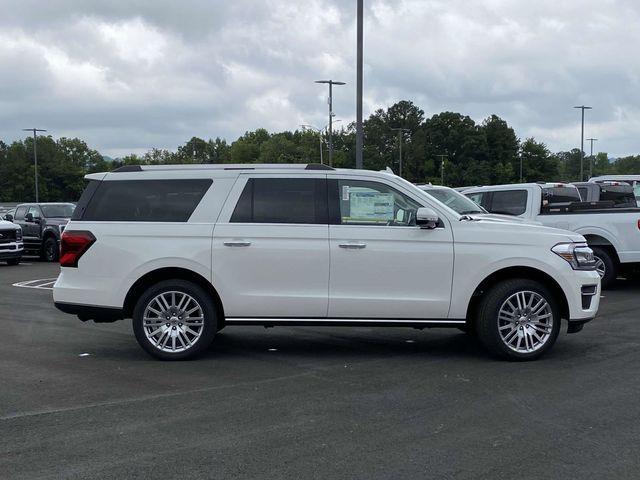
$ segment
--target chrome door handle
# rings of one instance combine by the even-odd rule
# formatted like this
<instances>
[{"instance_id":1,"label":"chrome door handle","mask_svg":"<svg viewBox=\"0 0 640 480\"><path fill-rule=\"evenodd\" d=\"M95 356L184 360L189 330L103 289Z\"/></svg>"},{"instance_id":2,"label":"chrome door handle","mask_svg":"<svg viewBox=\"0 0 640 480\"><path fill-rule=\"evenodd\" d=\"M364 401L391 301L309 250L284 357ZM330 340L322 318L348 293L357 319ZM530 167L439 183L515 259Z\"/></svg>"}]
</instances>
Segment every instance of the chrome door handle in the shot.
<instances>
[{"instance_id":1,"label":"chrome door handle","mask_svg":"<svg viewBox=\"0 0 640 480\"><path fill-rule=\"evenodd\" d=\"M341 248L350 249L363 249L367 246L366 245L365 243L355 242L351 242L347 243L343 243L339 244L340 249Z\"/></svg>"},{"instance_id":2,"label":"chrome door handle","mask_svg":"<svg viewBox=\"0 0 640 480\"><path fill-rule=\"evenodd\" d=\"M251 245L251 242L247 241L227 241L223 242L224 246L233 247L247 247Z\"/></svg>"}]
</instances>

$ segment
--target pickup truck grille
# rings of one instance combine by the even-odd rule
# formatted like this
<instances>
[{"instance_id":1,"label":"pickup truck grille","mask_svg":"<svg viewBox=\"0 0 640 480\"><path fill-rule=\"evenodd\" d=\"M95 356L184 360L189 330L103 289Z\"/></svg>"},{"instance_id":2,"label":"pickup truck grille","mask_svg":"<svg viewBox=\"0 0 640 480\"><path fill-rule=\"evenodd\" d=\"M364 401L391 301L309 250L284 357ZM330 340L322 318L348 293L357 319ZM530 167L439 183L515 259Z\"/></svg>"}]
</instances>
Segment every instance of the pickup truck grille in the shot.
<instances>
[{"instance_id":1,"label":"pickup truck grille","mask_svg":"<svg viewBox=\"0 0 640 480\"><path fill-rule=\"evenodd\" d=\"M12 229L8 230L0 230L0 244L3 244L15 242L16 238L16 231L15 229Z\"/></svg>"}]
</instances>

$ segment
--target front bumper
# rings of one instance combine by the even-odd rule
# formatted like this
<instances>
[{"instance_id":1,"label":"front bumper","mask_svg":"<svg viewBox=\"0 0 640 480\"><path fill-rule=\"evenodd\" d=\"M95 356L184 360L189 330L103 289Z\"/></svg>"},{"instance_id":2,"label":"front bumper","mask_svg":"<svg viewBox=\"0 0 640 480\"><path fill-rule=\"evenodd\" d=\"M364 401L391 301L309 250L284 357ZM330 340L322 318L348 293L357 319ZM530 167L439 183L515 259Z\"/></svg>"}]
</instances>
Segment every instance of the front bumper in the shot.
<instances>
[{"instance_id":1,"label":"front bumper","mask_svg":"<svg viewBox=\"0 0 640 480\"><path fill-rule=\"evenodd\" d=\"M23 243L21 242L13 242L15 243L3 244L0 245L0 261L16 259L21 258L24 252Z\"/></svg>"},{"instance_id":2,"label":"front bumper","mask_svg":"<svg viewBox=\"0 0 640 480\"><path fill-rule=\"evenodd\" d=\"M575 271L570 285L565 285L564 289L569 308L568 328L567 333L574 333L582 330L584 325L596 317L599 308L601 292L600 278L596 271Z\"/></svg>"}]
</instances>

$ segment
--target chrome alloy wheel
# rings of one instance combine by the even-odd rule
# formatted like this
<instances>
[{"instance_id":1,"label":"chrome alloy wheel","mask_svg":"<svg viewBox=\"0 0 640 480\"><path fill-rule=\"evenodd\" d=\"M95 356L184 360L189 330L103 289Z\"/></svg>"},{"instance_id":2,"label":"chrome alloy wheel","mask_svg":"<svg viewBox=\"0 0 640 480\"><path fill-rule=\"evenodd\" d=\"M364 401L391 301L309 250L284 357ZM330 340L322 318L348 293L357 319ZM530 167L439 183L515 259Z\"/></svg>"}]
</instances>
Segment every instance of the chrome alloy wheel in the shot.
<instances>
[{"instance_id":1,"label":"chrome alloy wheel","mask_svg":"<svg viewBox=\"0 0 640 480\"><path fill-rule=\"evenodd\" d=\"M595 255L595 268L601 279L606 275L606 265L604 261L599 257Z\"/></svg>"},{"instance_id":2,"label":"chrome alloy wheel","mask_svg":"<svg viewBox=\"0 0 640 480\"><path fill-rule=\"evenodd\" d=\"M544 346L551 336L553 328L553 312L551 306L543 296L533 291L521 291L513 294L506 299L500 308L498 319L498 328L502 341L512 350L519 353L529 353L537 351Z\"/></svg>"},{"instance_id":3,"label":"chrome alloy wheel","mask_svg":"<svg viewBox=\"0 0 640 480\"><path fill-rule=\"evenodd\" d=\"M187 350L193 346L201 336L204 328L204 314L201 305L192 297L184 292L176 291L166 291L151 299L144 310L143 321L144 332L150 343L163 352L175 353Z\"/></svg>"}]
</instances>

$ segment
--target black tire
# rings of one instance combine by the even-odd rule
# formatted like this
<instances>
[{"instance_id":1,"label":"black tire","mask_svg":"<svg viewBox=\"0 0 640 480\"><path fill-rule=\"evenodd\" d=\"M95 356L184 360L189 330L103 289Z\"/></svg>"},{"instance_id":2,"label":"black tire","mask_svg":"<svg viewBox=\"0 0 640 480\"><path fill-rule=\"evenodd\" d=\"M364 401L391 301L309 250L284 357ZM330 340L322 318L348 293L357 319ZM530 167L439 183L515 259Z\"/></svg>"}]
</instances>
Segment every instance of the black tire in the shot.
<instances>
[{"instance_id":1,"label":"black tire","mask_svg":"<svg viewBox=\"0 0 640 480\"><path fill-rule=\"evenodd\" d=\"M602 260L605 269L604 276L601 276L601 285L602 289L607 289L615 282L618 272L618 265L611 253L606 249L598 247L591 247L594 253L596 260Z\"/></svg>"},{"instance_id":2,"label":"black tire","mask_svg":"<svg viewBox=\"0 0 640 480\"><path fill-rule=\"evenodd\" d=\"M486 293L479 306L476 324L476 333L481 344L492 354L514 361L525 361L538 359L554 345L560 330L561 319L557 301L550 291L542 284L536 281L525 279L510 279L498 283ZM530 352L519 352L509 347L502 338L499 331L499 323L498 316L503 303L517 292L533 292L544 298L549 306L552 314L552 327L546 340L537 350Z\"/></svg>"},{"instance_id":3,"label":"black tire","mask_svg":"<svg viewBox=\"0 0 640 480\"><path fill-rule=\"evenodd\" d=\"M15 266L19 264L21 260L22 259L18 258L16 259L11 259L6 261L6 263L10 266Z\"/></svg>"},{"instance_id":4,"label":"black tire","mask_svg":"<svg viewBox=\"0 0 640 480\"><path fill-rule=\"evenodd\" d=\"M49 262L55 262L59 261L59 249L57 240L52 237L48 237L45 241L42 248L41 256L42 260Z\"/></svg>"},{"instance_id":5,"label":"black tire","mask_svg":"<svg viewBox=\"0 0 640 480\"><path fill-rule=\"evenodd\" d=\"M217 317L214 301L208 293L199 286L186 280L176 279L159 282L147 289L139 299L134 309L132 321L134 333L140 346L153 357L164 360L181 360L195 357L205 351L211 344L214 338L220 321ZM176 352L170 352L162 350L153 343L146 335L143 317L147 306L154 298L163 293L172 291L186 294L192 297L200 306L203 314L202 329L200 336L188 349Z\"/></svg>"}]
</instances>

